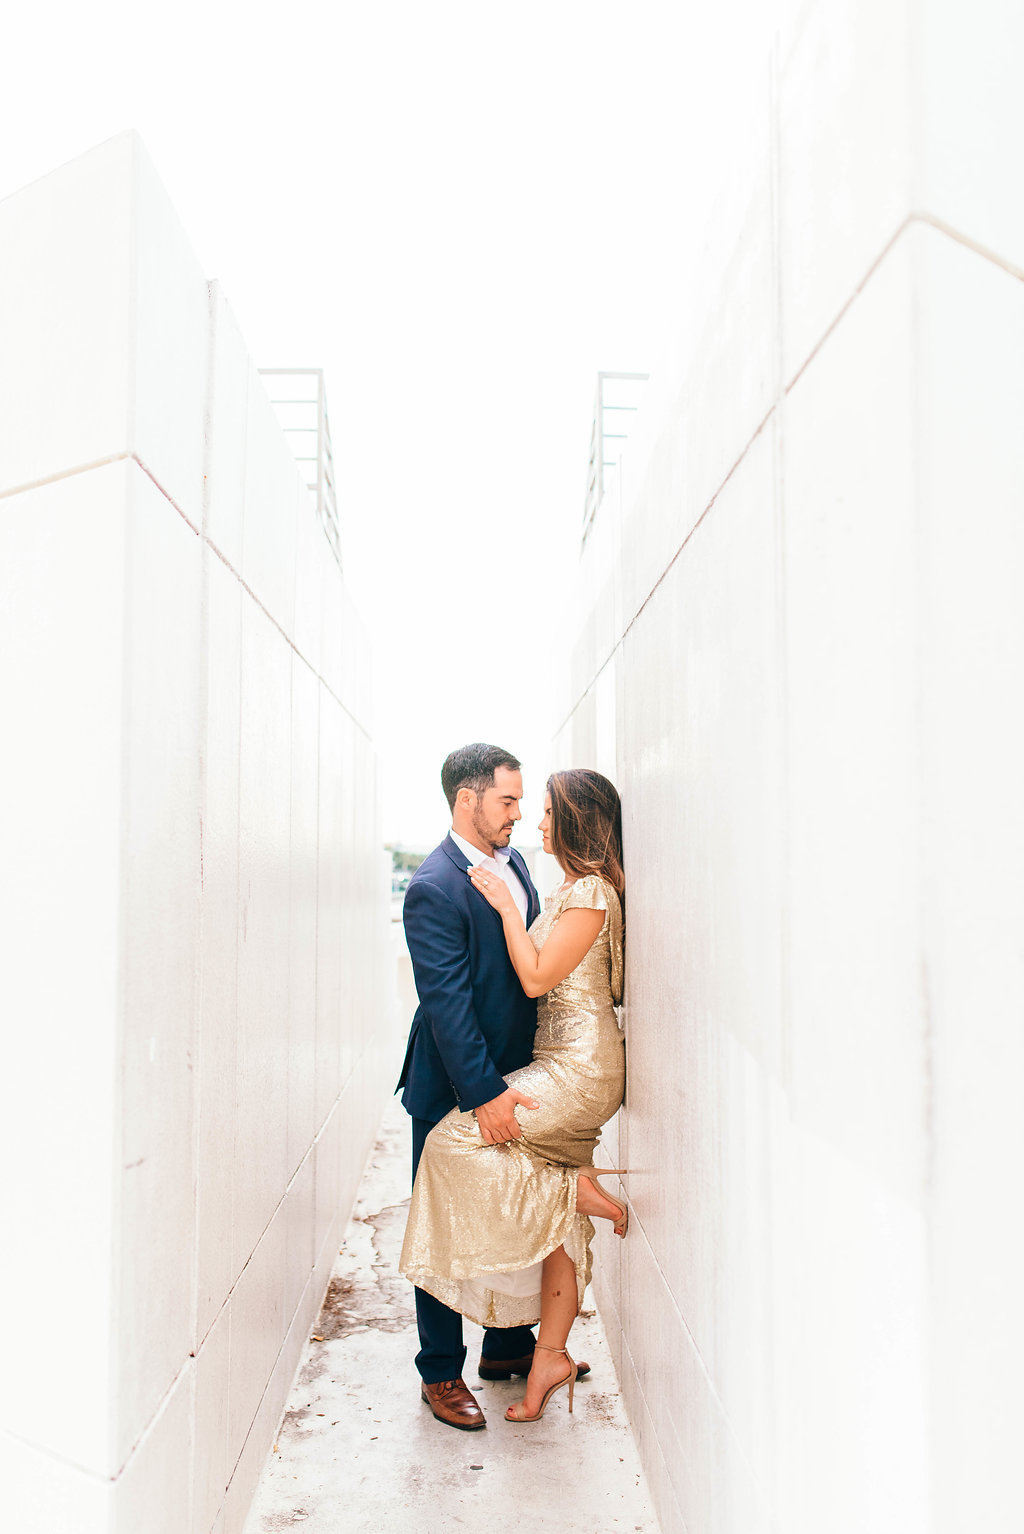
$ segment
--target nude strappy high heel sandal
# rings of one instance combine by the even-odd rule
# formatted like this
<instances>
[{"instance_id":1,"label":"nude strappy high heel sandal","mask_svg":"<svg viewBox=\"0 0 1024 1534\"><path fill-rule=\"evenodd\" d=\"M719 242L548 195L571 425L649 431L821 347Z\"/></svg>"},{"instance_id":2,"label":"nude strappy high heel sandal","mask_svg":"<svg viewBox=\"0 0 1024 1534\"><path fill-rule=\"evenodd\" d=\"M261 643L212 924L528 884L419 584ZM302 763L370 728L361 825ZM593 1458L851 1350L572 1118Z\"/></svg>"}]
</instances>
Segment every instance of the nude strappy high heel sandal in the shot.
<instances>
[{"instance_id":1,"label":"nude strappy high heel sandal","mask_svg":"<svg viewBox=\"0 0 1024 1534\"><path fill-rule=\"evenodd\" d=\"M619 1218L613 1225L614 1234L624 1238L628 1228L628 1207L624 1202L601 1185L600 1178L606 1175L626 1175L629 1169L598 1169L592 1166L582 1166L578 1169L578 1176L582 1176L591 1181L602 1195L619 1210Z\"/></svg>"},{"instance_id":2,"label":"nude strappy high heel sandal","mask_svg":"<svg viewBox=\"0 0 1024 1534\"><path fill-rule=\"evenodd\" d=\"M556 1348L537 1342L534 1348L564 1354L570 1364L570 1371L567 1376L551 1385L543 1396L539 1410L535 1415L522 1414L515 1404L508 1406L505 1415L506 1420L514 1422L530 1422L539 1420L543 1415L550 1398L559 1389L568 1383L568 1409L571 1414L573 1407L573 1394L577 1373L577 1366L565 1348Z\"/></svg>"}]
</instances>

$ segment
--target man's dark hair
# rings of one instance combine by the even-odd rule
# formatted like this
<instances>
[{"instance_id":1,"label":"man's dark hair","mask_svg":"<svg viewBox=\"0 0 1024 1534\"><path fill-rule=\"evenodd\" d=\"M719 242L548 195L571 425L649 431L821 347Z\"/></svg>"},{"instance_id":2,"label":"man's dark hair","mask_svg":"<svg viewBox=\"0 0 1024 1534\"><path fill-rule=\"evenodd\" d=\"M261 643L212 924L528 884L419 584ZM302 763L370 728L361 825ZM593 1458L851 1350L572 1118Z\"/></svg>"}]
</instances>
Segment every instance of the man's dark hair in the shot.
<instances>
[{"instance_id":1,"label":"man's dark hair","mask_svg":"<svg viewBox=\"0 0 1024 1534\"><path fill-rule=\"evenodd\" d=\"M512 753L491 744L477 742L466 745L451 752L444 762L441 775L442 787L449 806L453 810L459 789L467 788L480 795L493 785L496 768L504 767L517 772L522 764Z\"/></svg>"}]
</instances>

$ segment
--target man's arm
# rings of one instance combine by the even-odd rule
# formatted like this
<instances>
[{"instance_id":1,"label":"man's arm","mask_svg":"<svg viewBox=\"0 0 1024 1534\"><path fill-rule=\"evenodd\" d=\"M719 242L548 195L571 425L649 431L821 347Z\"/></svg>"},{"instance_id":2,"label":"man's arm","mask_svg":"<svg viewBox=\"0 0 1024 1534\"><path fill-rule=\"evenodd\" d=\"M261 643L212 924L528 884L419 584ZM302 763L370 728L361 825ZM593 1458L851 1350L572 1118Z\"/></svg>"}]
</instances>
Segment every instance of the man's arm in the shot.
<instances>
[{"instance_id":1,"label":"man's arm","mask_svg":"<svg viewBox=\"0 0 1024 1534\"><path fill-rule=\"evenodd\" d=\"M475 1109L483 1138L490 1143L519 1137L521 1132L512 1111L517 1102L532 1107L534 1102L507 1086L492 1062L476 1015L471 984L466 925L452 901L436 886L421 878L409 886L404 905L404 923L419 998L462 1112Z\"/></svg>"}]
</instances>

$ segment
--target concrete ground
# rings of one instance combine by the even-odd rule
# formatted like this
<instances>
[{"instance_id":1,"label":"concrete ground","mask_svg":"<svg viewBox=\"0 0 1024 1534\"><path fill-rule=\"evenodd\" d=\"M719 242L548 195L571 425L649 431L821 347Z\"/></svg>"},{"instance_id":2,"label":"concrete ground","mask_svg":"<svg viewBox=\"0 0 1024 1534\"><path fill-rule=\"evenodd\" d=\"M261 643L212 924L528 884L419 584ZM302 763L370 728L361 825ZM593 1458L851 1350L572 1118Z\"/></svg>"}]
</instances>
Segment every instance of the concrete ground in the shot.
<instances>
[{"instance_id":1,"label":"concrete ground","mask_svg":"<svg viewBox=\"0 0 1024 1534\"><path fill-rule=\"evenodd\" d=\"M468 1322L466 1380L489 1419L485 1430L465 1433L438 1423L421 1400L413 1358L417 1348L411 1286L396 1271L408 1198L409 1132L407 1117L396 1101L386 1115L326 1297L250 1513L244 1534L274 1534L301 1526L305 1534L447 1534L460 1530L521 1530L571 1534L658 1534L599 1317L588 1310L575 1325L570 1349L593 1365L591 1377L578 1383L571 1417L564 1390L555 1396L540 1423L516 1425L503 1421L504 1407L521 1395L521 1381L482 1383L476 1374L481 1330Z\"/></svg>"}]
</instances>

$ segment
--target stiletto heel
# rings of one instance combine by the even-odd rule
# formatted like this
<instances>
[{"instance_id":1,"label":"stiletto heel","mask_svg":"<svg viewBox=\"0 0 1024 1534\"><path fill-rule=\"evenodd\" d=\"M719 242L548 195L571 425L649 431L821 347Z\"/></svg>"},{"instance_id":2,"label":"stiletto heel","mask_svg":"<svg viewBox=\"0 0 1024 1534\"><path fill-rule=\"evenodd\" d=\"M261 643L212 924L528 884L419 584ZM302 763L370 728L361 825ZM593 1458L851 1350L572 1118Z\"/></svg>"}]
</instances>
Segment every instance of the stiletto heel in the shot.
<instances>
[{"instance_id":1,"label":"stiletto heel","mask_svg":"<svg viewBox=\"0 0 1024 1534\"><path fill-rule=\"evenodd\" d=\"M592 1166L580 1166L578 1170L578 1176L586 1177L610 1203L619 1210L619 1219L614 1222L613 1229L616 1235L624 1237L628 1228L628 1207L624 1202L601 1185L600 1178L606 1175L626 1175L629 1169L598 1169Z\"/></svg>"},{"instance_id":2,"label":"stiletto heel","mask_svg":"<svg viewBox=\"0 0 1024 1534\"><path fill-rule=\"evenodd\" d=\"M523 1415L517 1409L516 1405L510 1405L507 1409L505 1415L506 1420L514 1422L530 1422L539 1420L544 1414L547 1404L554 1393L564 1385L568 1384L568 1409L571 1414L573 1407L573 1394L577 1373L577 1367L565 1348L556 1348L537 1342L534 1348L564 1354L570 1365L569 1374L549 1387L543 1396L538 1413L531 1415Z\"/></svg>"}]
</instances>

